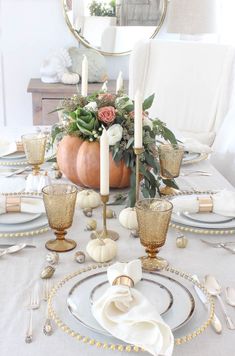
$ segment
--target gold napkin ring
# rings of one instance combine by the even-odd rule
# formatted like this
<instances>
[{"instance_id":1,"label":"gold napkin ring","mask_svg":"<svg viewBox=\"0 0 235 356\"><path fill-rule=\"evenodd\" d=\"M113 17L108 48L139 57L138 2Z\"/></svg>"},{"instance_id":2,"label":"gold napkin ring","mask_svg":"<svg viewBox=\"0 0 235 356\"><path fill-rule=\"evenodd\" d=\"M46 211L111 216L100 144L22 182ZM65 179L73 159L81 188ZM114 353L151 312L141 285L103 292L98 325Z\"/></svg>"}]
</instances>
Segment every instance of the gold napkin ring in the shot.
<instances>
[{"instance_id":1,"label":"gold napkin ring","mask_svg":"<svg viewBox=\"0 0 235 356\"><path fill-rule=\"evenodd\" d=\"M6 211L7 213L12 212L20 212L21 210L21 197L11 196L6 196Z\"/></svg>"},{"instance_id":2,"label":"gold napkin ring","mask_svg":"<svg viewBox=\"0 0 235 356\"><path fill-rule=\"evenodd\" d=\"M134 282L132 278L126 275L121 275L117 277L116 277L113 282L112 285L122 285L127 286L131 288L134 287Z\"/></svg>"},{"instance_id":3,"label":"gold napkin ring","mask_svg":"<svg viewBox=\"0 0 235 356\"><path fill-rule=\"evenodd\" d=\"M16 141L17 152L24 152L24 147L22 142L18 141L17 143Z\"/></svg>"},{"instance_id":4,"label":"gold napkin ring","mask_svg":"<svg viewBox=\"0 0 235 356\"><path fill-rule=\"evenodd\" d=\"M209 197L197 197L199 204L199 212L212 212L213 210L213 201L211 196Z\"/></svg>"}]
</instances>

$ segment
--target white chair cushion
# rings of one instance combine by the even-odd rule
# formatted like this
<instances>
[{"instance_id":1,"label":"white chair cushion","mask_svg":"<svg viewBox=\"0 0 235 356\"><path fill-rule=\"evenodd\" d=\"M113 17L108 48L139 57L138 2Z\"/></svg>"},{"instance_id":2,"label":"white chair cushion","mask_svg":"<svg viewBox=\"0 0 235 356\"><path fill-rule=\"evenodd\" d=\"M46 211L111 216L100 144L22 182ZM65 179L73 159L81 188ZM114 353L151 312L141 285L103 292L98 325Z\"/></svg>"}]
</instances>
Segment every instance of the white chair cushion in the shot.
<instances>
[{"instance_id":1,"label":"white chair cushion","mask_svg":"<svg viewBox=\"0 0 235 356\"><path fill-rule=\"evenodd\" d=\"M153 118L157 117L168 125L171 129L179 131L185 136L196 136L200 140L201 135L203 143L212 144L215 134L220 126L227 112L230 98L231 74L234 62L234 50L231 46L203 43L176 41L154 40L148 40L137 44L131 55L130 64L130 79L129 94L133 98L137 88L140 89L145 97L156 92L155 100L149 112Z\"/></svg>"}]
</instances>

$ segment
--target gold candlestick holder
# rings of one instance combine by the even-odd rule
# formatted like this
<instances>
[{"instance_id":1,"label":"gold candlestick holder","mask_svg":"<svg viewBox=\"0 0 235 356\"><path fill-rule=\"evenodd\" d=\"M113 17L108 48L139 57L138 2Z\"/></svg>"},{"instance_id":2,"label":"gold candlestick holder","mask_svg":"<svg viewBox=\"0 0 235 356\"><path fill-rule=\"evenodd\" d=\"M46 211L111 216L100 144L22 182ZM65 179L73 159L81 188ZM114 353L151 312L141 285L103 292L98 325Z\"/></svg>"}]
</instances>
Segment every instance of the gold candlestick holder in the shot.
<instances>
[{"instance_id":1,"label":"gold candlestick holder","mask_svg":"<svg viewBox=\"0 0 235 356\"><path fill-rule=\"evenodd\" d=\"M144 152L144 148L142 147L140 148L134 148L134 150L136 157L136 203L139 199L139 193L140 177L140 155Z\"/></svg>"},{"instance_id":2,"label":"gold candlestick holder","mask_svg":"<svg viewBox=\"0 0 235 356\"><path fill-rule=\"evenodd\" d=\"M101 195L101 200L103 204L103 230L97 231L98 234L100 238L104 239L106 238L110 238L115 241L119 239L119 235L117 232L110 230L107 229L107 213L106 215L107 207L107 203L109 200L109 195ZM95 234L93 232L91 235L91 238L96 238Z\"/></svg>"}]
</instances>

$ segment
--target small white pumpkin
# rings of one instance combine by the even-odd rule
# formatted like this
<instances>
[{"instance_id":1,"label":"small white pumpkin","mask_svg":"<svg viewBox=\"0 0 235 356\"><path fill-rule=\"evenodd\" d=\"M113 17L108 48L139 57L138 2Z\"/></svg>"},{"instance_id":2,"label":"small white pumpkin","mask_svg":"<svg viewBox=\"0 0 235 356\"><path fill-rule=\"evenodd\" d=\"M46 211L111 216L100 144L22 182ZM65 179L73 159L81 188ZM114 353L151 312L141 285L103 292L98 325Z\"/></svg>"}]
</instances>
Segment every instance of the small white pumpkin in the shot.
<instances>
[{"instance_id":1,"label":"small white pumpkin","mask_svg":"<svg viewBox=\"0 0 235 356\"><path fill-rule=\"evenodd\" d=\"M98 207L101 203L101 201L100 194L92 190L83 190L77 194L77 204L80 208L85 209L90 208L92 209Z\"/></svg>"},{"instance_id":2,"label":"small white pumpkin","mask_svg":"<svg viewBox=\"0 0 235 356\"><path fill-rule=\"evenodd\" d=\"M131 230L138 230L138 225L137 216L135 208L131 208L130 207L123 209L119 215L119 221L123 227L124 227Z\"/></svg>"},{"instance_id":3,"label":"small white pumpkin","mask_svg":"<svg viewBox=\"0 0 235 356\"><path fill-rule=\"evenodd\" d=\"M101 239L97 238L90 241L89 242L86 247L86 250L88 254L93 260L97 262L101 262L101 263L110 261L116 256L117 252L117 243L110 239L111 238Z\"/></svg>"}]
</instances>

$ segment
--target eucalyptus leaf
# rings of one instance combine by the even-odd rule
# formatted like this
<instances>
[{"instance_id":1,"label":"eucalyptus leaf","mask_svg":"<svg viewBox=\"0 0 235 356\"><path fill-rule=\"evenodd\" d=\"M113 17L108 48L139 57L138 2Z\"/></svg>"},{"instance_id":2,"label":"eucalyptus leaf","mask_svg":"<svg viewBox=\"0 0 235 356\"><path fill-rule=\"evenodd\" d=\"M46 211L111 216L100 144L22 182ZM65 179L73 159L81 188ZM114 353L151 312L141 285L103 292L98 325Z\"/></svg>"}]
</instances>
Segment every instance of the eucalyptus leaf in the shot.
<instances>
[{"instance_id":1,"label":"eucalyptus leaf","mask_svg":"<svg viewBox=\"0 0 235 356\"><path fill-rule=\"evenodd\" d=\"M151 107L153 103L155 96L155 94L152 94L152 95L145 99L143 103L143 111L145 111Z\"/></svg>"}]
</instances>

